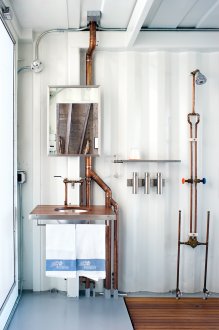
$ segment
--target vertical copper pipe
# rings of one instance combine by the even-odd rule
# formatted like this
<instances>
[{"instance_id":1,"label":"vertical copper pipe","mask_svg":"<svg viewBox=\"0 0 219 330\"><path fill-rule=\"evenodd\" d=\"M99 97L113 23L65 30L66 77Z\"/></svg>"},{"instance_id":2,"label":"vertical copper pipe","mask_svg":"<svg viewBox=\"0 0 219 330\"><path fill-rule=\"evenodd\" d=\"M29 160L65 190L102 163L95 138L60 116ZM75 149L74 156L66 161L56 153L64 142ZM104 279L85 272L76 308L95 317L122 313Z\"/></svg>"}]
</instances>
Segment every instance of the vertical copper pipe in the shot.
<instances>
[{"instance_id":1,"label":"vertical copper pipe","mask_svg":"<svg viewBox=\"0 0 219 330\"><path fill-rule=\"evenodd\" d=\"M92 85L92 56L96 46L96 23L94 22L90 22L90 31L89 48L87 49L86 56L86 85ZM91 180L90 171L92 167L92 158L90 157L85 157L85 166L86 186L86 206L90 206L91 204ZM90 280L86 278L86 288L90 288Z\"/></svg>"},{"instance_id":2,"label":"vertical copper pipe","mask_svg":"<svg viewBox=\"0 0 219 330\"><path fill-rule=\"evenodd\" d=\"M90 157L86 157L85 160L85 175L86 179L85 177L86 183L86 206L90 206L91 204L91 177L90 173L92 166L92 158Z\"/></svg>"},{"instance_id":3,"label":"vertical copper pipe","mask_svg":"<svg viewBox=\"0 0 219 330\"><path fill-rule=\"evenodd\" d=\"M196 234L197 230L197 177L198 179L197 172L197 141L194 142L195 146L195 168L194 172L195 171L194 175L195 181L195 200L194 204L195 202L194 218L194 231ZM195 128L195 137L197 140L197 124L198 124L196 121Z\"/></svg>"},{"instance_id":4,"label":"vertical copper pipe","mask_svg":"<svg viewBox=\"0 0 219 330\"><path fill-rule=\"evenodd\" d=\"M67 197L68 193L67 182L64 182L65 186L65 196L64 205L67 205L67 201L68 195Z\"/></svg>"},{"instance_id":5,"label":"vertical copper pipe","mask_svg":"<svg viewBox=\"0 0 219 330\"><path fill-rule=\"evenodd\" d=\"M114 290L118 290L118 234L119 216L119 212L118 205L112 198L111 203L112 207L113 206L116 216L116 220L114 222L114 249L113 253L114 263L113 267L114 271L114 279L113 286Z\"/></svg>"},{"instance_id":6,"label":"vertical copper pipe","mask_svg":"<svg viewBox=\"0 0 219 330\"><path fill-rule=\"evenodd\" d=\"M206 247L205 262L205 266L204 279L204 283L203 292L206 293L207 291L206 285L207 281L207 272L208 256L208 248L209 236L209 232L210 216L210 211L208 211L207 214L207 224L206 241Z\"/></svg>"},{"instance_id":7,"label":"vertical copper pipe","mask_svg":"<svg viewBox=\"0 0 219 330\"><path fill-rule=\"evenodd\" d=\"M96 45L96 23L94 22L90 22L90 31L89 48L87 49L86 56L86 85L92 85L92 59L93 53L95 49Z\"/></svg>"},{"instance_id":8,"label":"vertical copper pipe","mask_svg":"<svg viewBox=\"0 0 219 330\"><path fill-rule=\"evenodd\" d=\"M192 112L194 115L195 111L195 75L197 72L197 70L193 71L195 72L191 72L192 76L193 76L192 85Z\"/></svg>"},{"instance_id":9,"label":"vertical copper pipe","mask_svg":"<svg viewBox=\"0 0 219 330\"><path fill-rule=\"evenodd\" d=\"M180 245L181 227L181 211L179 211L179 215L178 232L178 246L177 263L177 273L176 290L176 296L177 298L180 292L179 285L179 278L180 262L180 249L181 243Z\"/></svg>"},{"instance_id":10,"label":"vertical copper pipe","mask_svg":"<svg viewBox=\"0 0 219 330\"><path fill-rule=\"evenodd\" d=\"M90 207L91 201L91 178L104 190L105 194L105 204L107 208L113 206L116 214L116 230L114 230L114 261L115 279L115 283L114 287L118 290L118 227L117 223L118 219L118 206L116 202L112 198L112 194L111 190L104 182L92 169L92 157L85 157L85 169L86 191L86 205ZM96 23L91 21L90 26L90 36L89 47L86 53L86 85L92 85L92 56L96 46ZM106 289L111 289L111 222L106 228L106 279L105 283ZM86 288L88 288L90 284L89 278L86 281Z\"/></svg>"},{"instance_id":11,"label":"vertical copper pipe","mask_svg":"<svg viewBox=\"0 0 219 330\"><path fill-rule=\"evenodd\" d=\"M192 181L190 185L190 232L194 231L193 230L193 182L192 184L193 180L193 143L194 142L190 141L190 178ZM189 119L188 121L190 125L190 138L194 137L193 136L192 122Z\"/></svg>"},{"instance_id":12,"label":"vertical copper pipe","mask_svg":"<svg viewBox=\"0 0 219 330\"><path fill-rule=\"evenodd\" d=\"M114 279L113 288L116 290L118 290L118 213L116 213L116 220L114 222Z\"/></svg>"},{"instance_id":13,"label":"vertical copper pipe","mask_svg":"<svg viewBox=\"0 0 219 330\"><path fill-rule=\"evenodd\" d=\"M85 205L83 203L85 202L83 201L84 199L84 193L83 195L84 189L84 181L82 181L80 185L80 205Z\"/></svg>"},{"instance_id":14,"label":"vertical copper pipe","mask_svg":"<svg viewBox=\"0 0 219 330\"><path fill-rule=\"evenodd\" d=\"M96 45L96 23L94 22L90 22L90 31L89 48L87 49L86 56L86 85L92 85L92 58ZM85 160L86 183L86 205L90 207L91 201L91 183L90 170L92 167L92 158L90 157L86 157Z\"/></svg>"},{"instance_id":15,"label":"vertical copper pipe","mask_svg":"<svg viewBox=\"0 0 219 330\"><path fill-rule=\"evenodd\" d=\"M105 287L108 290L112 289L111 288L111 222L110 220L108 225L107 222L105 228L106 232L106 266L106 270Z\"/></svg>"},{"instance_id":16,"label":"vertical copper pipe","mask_svg":"<svg viewBox=\"0 0 219 330\"><path fill-rule=\"evenodd\" d=\"M195 137L196 141L194 142L195 144L195 176L195 217L194 232L197 232L197 206L198 202L197 193L197 184L198 174L198 170L197 166L198 166L197 147L198 147L197 145L198 129L198 125L200 121L200 117L199 114L197 114L195 126Z\"/></svg>"}]
</instances>

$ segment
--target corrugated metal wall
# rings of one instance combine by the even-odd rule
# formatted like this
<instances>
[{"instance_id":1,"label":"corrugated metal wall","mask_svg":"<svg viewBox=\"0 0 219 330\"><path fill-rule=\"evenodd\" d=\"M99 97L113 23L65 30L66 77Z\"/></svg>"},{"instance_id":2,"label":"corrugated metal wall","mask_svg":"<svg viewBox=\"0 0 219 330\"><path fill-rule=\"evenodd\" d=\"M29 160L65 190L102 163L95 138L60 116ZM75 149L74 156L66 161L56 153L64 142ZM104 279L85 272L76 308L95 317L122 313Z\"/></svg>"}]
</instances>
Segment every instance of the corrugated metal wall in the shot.
<instances>
[{"instance_id":1,"label":"corrugated metal wall","mask_svg":"<svg viewBox=\"0 0 219 330\"><path fill-rule=\"evenodd\" d=\"M181 184L181 177L189 177L189 126L187 122L187 113L191 112L192 100L192 80L190 72L198 67L208 78L207 84L196 88L196 110L201 116L198 135L198 169L199 177L207 177L207 185L199 184L198 213L198 232L200 241L204 241L206 233L206 211L211 209L212 215L210 228L209 275L208 288L213 291L219 291L219 282L214 275L217 271L218 245L218 221L219 210L217 204L218 186L219 182L218 167L216 123L219 122L218 107L219 103L217 89L219 82L219 76L218 53L196 53L152 52L148 53L140 52L123 52L119 53L105 52L98 52L96 56L96 73L95 82L102 86L103 156L97 160L97 170L112 188L116 199L121 207L120 228L120 289L127 291L148 291L163 292L176 288L176 269L178 214L178 209L182 210L183 235L182 240L187 240L189 231L189 186ZM204 272L204 247L193 249L189 247L182 247L181 270L181 289L187 292L202 290ZM151 189L151 194L143 195L143 188L139 188L139 195L133 195L131 189L126 186L126 180L132 177L132 171L137 171L142 179L145 171L149 171L152 177L156 177L156 172L161 172L166 180L162 195L156 195L156 188ZM139 163L114 165L110 162L115 154L119 159L128 159L131 148L138 148L143 159L180 159L181 163L169 164ZM96 195L101 195L97 190Z\"/></svg>"},{"instance_id":2,"label":"corrugated metal wall","mask_svg":"<svg viewBox=\"0 0 219 330\"><path fill-rule=\"evenodd\" d=\"M219 53L173 52L116 52L96 51L95 56L95 83L102 86L102 156L95 161L95 170L112 188L114 197L120 205L120 216L119 289L126 291L144 291L165 292L176 288L176 269L178 210L182 209L183 239L186 240L189 229L189 186L181 184L181 178L189 176L189 130L187 122L187 115L191 110L192 79L189 73L198 67L208 78L207 84L197 87L196 111L202 116L199 128L199 178L206 177L208 182L205 186L199 185L199 204L198 229L200 242L205 239L207 209L212 211L210 230L208 289L219 293L218 267L219 247L219 209L218 205L219 185L219 159L217 153L217 148L219 113L219 96L218 92L219 80ZM46 85L54 84L72 83L72 77L78 65L74 60L74 50L64 36L54 36L41 44L41 56L46 69L33 79L34 101L33 134L40 132L41 143L33 140L34 167L39 167L32 173L39 173L39 177L34 179L33 185L38 192L33 198L33 206L39 202L39 194L41 203L63 203L64 190L62 184L54 180L53 175L77 175L76 163L59 159L49 158L46 154ZM199 247L193 250L189 247L182 247L181 278L181 289L187 292L203 290L204 247ZM143 189L139 187L139 194L133 195L130 187L127 187L127 179L132 177L132 171L137 171L141 178L147 170L154 178L157 172L161 172L166 180L162 195L157 195L154 187L149 195L143 195ZM132 148L138 148L143 159L181 159L182 163L166 164L139 163L133 164L112 164L113 154L122 159L127 159ZM43 229L36 235L38 228L34 228L34 242L41 241L34 249L38 251L38 264L34 266L35 278L41 276L41 283L48 283L40 288L54 287L54 283L45 282L43 271L43 252L45 248L43 238ZM94 192L95 204L105 203L103 194L97 186ZM25 126L21 135L31 129ZM26 242L31 246L32 242L29 235ZM42 267L41 275L35 270ZM20 161L21 166L25 159L24 155ZM21 99L21 106L26 101ZM26 264L32 262L27 258ZM27 278L32 275L28 273Z\"/></svg>"}]
</instances>

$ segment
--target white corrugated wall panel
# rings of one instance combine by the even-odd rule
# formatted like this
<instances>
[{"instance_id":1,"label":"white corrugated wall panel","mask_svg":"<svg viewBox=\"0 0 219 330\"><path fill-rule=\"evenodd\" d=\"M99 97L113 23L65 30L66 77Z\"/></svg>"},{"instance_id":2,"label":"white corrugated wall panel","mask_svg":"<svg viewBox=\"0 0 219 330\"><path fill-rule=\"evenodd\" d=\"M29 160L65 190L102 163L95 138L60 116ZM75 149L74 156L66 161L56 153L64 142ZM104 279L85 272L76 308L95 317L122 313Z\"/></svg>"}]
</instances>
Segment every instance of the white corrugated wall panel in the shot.
<instances>
[{"instance_id":1,"label":"white corrugated wall panel","mask_svg":"<svg viewBox=\"0 0 219 330\"><path fill-rule=\"evenodd\" d=\"M190 72L198 67L208 78L207 84L196 88L196 110L201 116L201 122L199 126L199 143L198 147L199 157L199 177L207 176L207 186L199 185L198 222L199 241L204 241L206 233L206 213L209 208L212 212L210 234L208 288L214 291L218 291L218 285L215 273L217 266L217 245L218 237L216 220L218 215L216 196L218 191L216 183L219 179L216 150L209 146L208 139L214 146L217 142L216 133L217 121L219 115L217 110L219 101L216 90L218 83L219 70L216 59L219 53L167 52L123 52L119 53L105 52L97 52L95 56L95 83L102 85L103 154L101 158L96 161L96 170L112 188L114 197L120 205L120 230L119 277L120 289L126 291L145 291L163 292L175 289L176 279L177 238L178 224L178 210L182 209L182 240L187 240L189 229L189 186L181 184L181 177L189 178L189 126L187 122L187 113L191 112L192 96L192 80ZM182 246L180 287L184 292L202 291L204 271L204 247L192 248ZM143 188L139 188L139 194L133 195L130 187L127 187L126 180L132 177L132 171L137 171L142 179L145 171L150 172L152 177L156 177L156 172L161 172L166 181L162 196L156 195L156 188L151 188L151 192L148 196L143 194ZM132 148L138 148L143 159L182 159L181 164L138 164L140 163L112 165L113 155L117 155L120 159L127 159ZM95 189L96 203L102 200L101 190Z\"/></svg>"}]
</instances>

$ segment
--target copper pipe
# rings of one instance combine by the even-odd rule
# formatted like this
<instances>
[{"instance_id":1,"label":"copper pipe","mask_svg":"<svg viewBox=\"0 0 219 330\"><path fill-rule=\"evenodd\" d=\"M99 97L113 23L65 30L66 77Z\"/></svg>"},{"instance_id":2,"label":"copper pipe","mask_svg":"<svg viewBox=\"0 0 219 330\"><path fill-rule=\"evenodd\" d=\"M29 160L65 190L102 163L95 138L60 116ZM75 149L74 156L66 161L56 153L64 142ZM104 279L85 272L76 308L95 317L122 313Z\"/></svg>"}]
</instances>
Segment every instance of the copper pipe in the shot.
<instances>
[{"instance_id":1,"label":"copper pipe","mask_svg":"<svg viewBox=\"0 0 219 330\"><path fill-rule=\"evenodd\" d=\"M190 189L190 232L192 232L193 224L193 185L191 182ZM193 143L194 142L190 141L190 179L193 180ZM192 123L190 120L190 114L188 114L188 122L190 126L190 138L194 137L193 136Z\"/></svg>"},{"instance_id":2,"label":"copper pipe","mask_svg":"<svg viewBox=\"0 0 219 330\"><path fill-rule=\"evenodd\" d=\"M65 186L65 196L64 205L68 205L68 185L69 183L73 184L78 183L81 185L84 183L84 179L76 180L70 180L66 178L64 178L63 182Z\"/></svg>"},{"instance_id":3,"label":"copper pipe","mask_svg":"<svg viewBox=\"0 0 219 330\"><path fill-rule=\"evenodd\" d=\"M114 222L114 258L113 257L114 263L113 267L114 271L114 277L113 286L114 290L118 290L118 234L119 216L119 208L117 203L112 199L111 200L111 205L113 206L115 214L116 214L116 219Z\"/></svg>"},{"instance_id":4,"label":"copper pipe","mask_svg":"<svg viewBox=\"0 0 219 330\"><path fill-rule=\"evenodd\" d=\"M90 22L90 31L89 48L87 49L86 56L86 85L92 85L92 56L96 46L96 23L94 22ZM90 170L92 166L92 158L90 157L86 157L85 160L86 181L86 205L90 207L91 201L91 181L89 168Z\"/></svg>"},{"instance_id":5,"label":"copper pipe","mask_svg":"<svg viewBox=\"0 0 219 330\"><path fill-rule=\"evenodd\" d=\"M92 56L94 51L96 47L96 23L94 22L90 22L90 31L89 48L87 49L86 56L86 85L92 85Z\"/></svg>"},{"instance_id":6,"label":"copper pipe","mask_svg":"<svg viewBox=\"0 0 219 330\"><path fill-rule=\"evenodd\" d=\"M86 56L86 85L92 85L92 56L96 46L96 23L94 22L90 22L90 31L89 48L87 49ZM92 158L90 157L85 157L85 166L86 186L86 206L90 206L91 204L91 180L90 171L92 167ZM86 288L90 288L90 280L86 278Z\"/></svg>"},{"instance_id":7,"label":"copper pipe","mask_svg":"<svg viewBox=\"0 0 219 330\"><path fill-rule=\"evenodd\" d=\"M208 256L208 249L209 235L209 231L210 215L210 211L208 211L207 214L207 224L206 241L206 245L205 262L205 266L204 279L204 283L203 292L206 293L208 292L207 287L206 289L207 277L207 272Z\"/></svg>"},{"instance_id":8,"label":"copper pipe","mask_svg":"<svg viewBox=\"0 0 219 330\"><path fill-rule=\"evenodd\" d=\"M112 198L112 192L111 190L100 177L96 174L92 168L92 157L85 157L85 170L86 192L86 205L90 207L91 201L91 180L94 180L101 188L105 193L105 206L109 208L113 206L116 214L116 219L114 222L114 271L115 275L114 288L118 290L118 205ZM86 85L92 85L92 56L96 46L96 23L91 21L90 26L90 34L89 47L86 53ZM111 225L111 221L106 227L106 276L105 285L106 289L111 289ZM88 278L86 281L86 288L90 287L90 281Z\"/></svg>"},{"instance_id":9,"label":"copper pipe","mask_svg":"<svg viewBox=\"0 0 219 330\"><path fill-rule=\"evenodd\" d=\"M90 176L105 192L105 206L107 207L111 207L112 190L111 192L111 190L99 176L91 169L90 172Z\"/></svg>"},{"instance_id":10,"label":"copper pipe","mask_svg":"<svg viewBox=\"0 0 219 330\"><path fill-rule=\"evenodd\" d=\"M80 186L80 205L83 205L84 193L83 194L84 190L84 179Z\"/></svg>"},{"instance_id":11,"label":"copper pipe","mask_svg":"<svg viewBox=\"0 0 219 330\"><path fill-rule=\"evenodd\" d=\"M105 287L108 290L112 289L111 288L111 222L110 220L108 225L106 222L105 231L106 249L106 270Z\"/></svg>"},{"instance_id":12,"label":"copper pipe","mask_svg":"<svg viewBox=\"0 0 219 330\"><path fill-rule=\"evenodd\" d=\"M197 72L197 70L196 70L192 72L191 73L193 77L192 84L192 112L194 115L195 111L195 76Z\"/></svg>"},{"instance_id":13,"label":"copper pipe","mask_svg":"<svg viewBox=\"0 0 219 330\"><path fill-rule=\"evenodd\" d=\"M180 295L179 282L179 278L180 262L180 248L181 244L180 240L181 232L181 211L179 211L179 215L178 232L178 246L177 263L177 273L176 290L176 296L178 299Z\"/></svg>"},{"instance_id":14,"label":"copper pipe","mask_svg":"<svg viewBox=\"0 0 219 330\"><path fill-rule=\"evenodd\" d=\"M67 205L67 195L68 193L67 182L64 182L65 186L65 196L64 205Z\"/></svg>"},{"instance_id":15,"label":"copper pipe","mask_svg":"<svg viewBox=\"0 0 219 330\"><path fill-rule=\"evenodd\" d=\"M197 114L197 119L195 125L195 139L196 139L194 143L195 143L195 174L195 217L194 232L197 232L197 206L198 202L197 195L197 186L198 172L197 165L198 161L197 154L197 141L198 133L197 135L198 125L200 121L200 116L201 115Z\"/></svg>"},{"instance_id":16,"label":"copper pipe","mask_svg":"<svg viewBox=\"0 0 219 330\"><path fill-rule=\"evenodd\" d=\"M193 182L190 187L190 232L193 232ZM195 75L197 71L196 70L192 72L191 71L192 77L192 114L195 114ZM192 181L193 179L193 143L194 142L190 141L190 158L191 156L190 163L190 177ZM193 138L193 134L192 123L190 120L188 120L190 125L190 138ZM195 192L195 217L197 213L197 195ZM195 188L196 191L197 187L197 185Z\"/></svg>"},{"instance_id":17,"label":"copper pipe","mask_svg":"<svg viewBox=\"0 0 219 330\"><path fill-rule=\"evenodd\" d=\"M90 174L92 166L92 158L90 157L86 157L85 160L85 169L86 185L86 206L90 206L91 204L91 174Z\"/></svg>"}]
</instances>

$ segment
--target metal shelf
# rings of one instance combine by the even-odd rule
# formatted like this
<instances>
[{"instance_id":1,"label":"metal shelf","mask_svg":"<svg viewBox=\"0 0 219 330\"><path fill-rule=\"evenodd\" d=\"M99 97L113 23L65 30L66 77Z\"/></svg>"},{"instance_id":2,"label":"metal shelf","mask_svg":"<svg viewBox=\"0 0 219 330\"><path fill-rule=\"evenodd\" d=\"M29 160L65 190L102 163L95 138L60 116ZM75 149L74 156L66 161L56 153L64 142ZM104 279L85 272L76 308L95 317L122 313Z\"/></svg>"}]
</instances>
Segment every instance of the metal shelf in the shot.
<instances>
[{"instance_id":1,"label":"metal shelf","mask_svg":"<svg viewBox=\"0 0 219 330\"><path fill-rule=\"evenodd\" d=\"M136 159L130 159L126 160L115 160L112 162L117 163L132 163L139 162L154 163L179 163L182 161L180 160L152 160Z\"/></svg>"}]
</instances>

